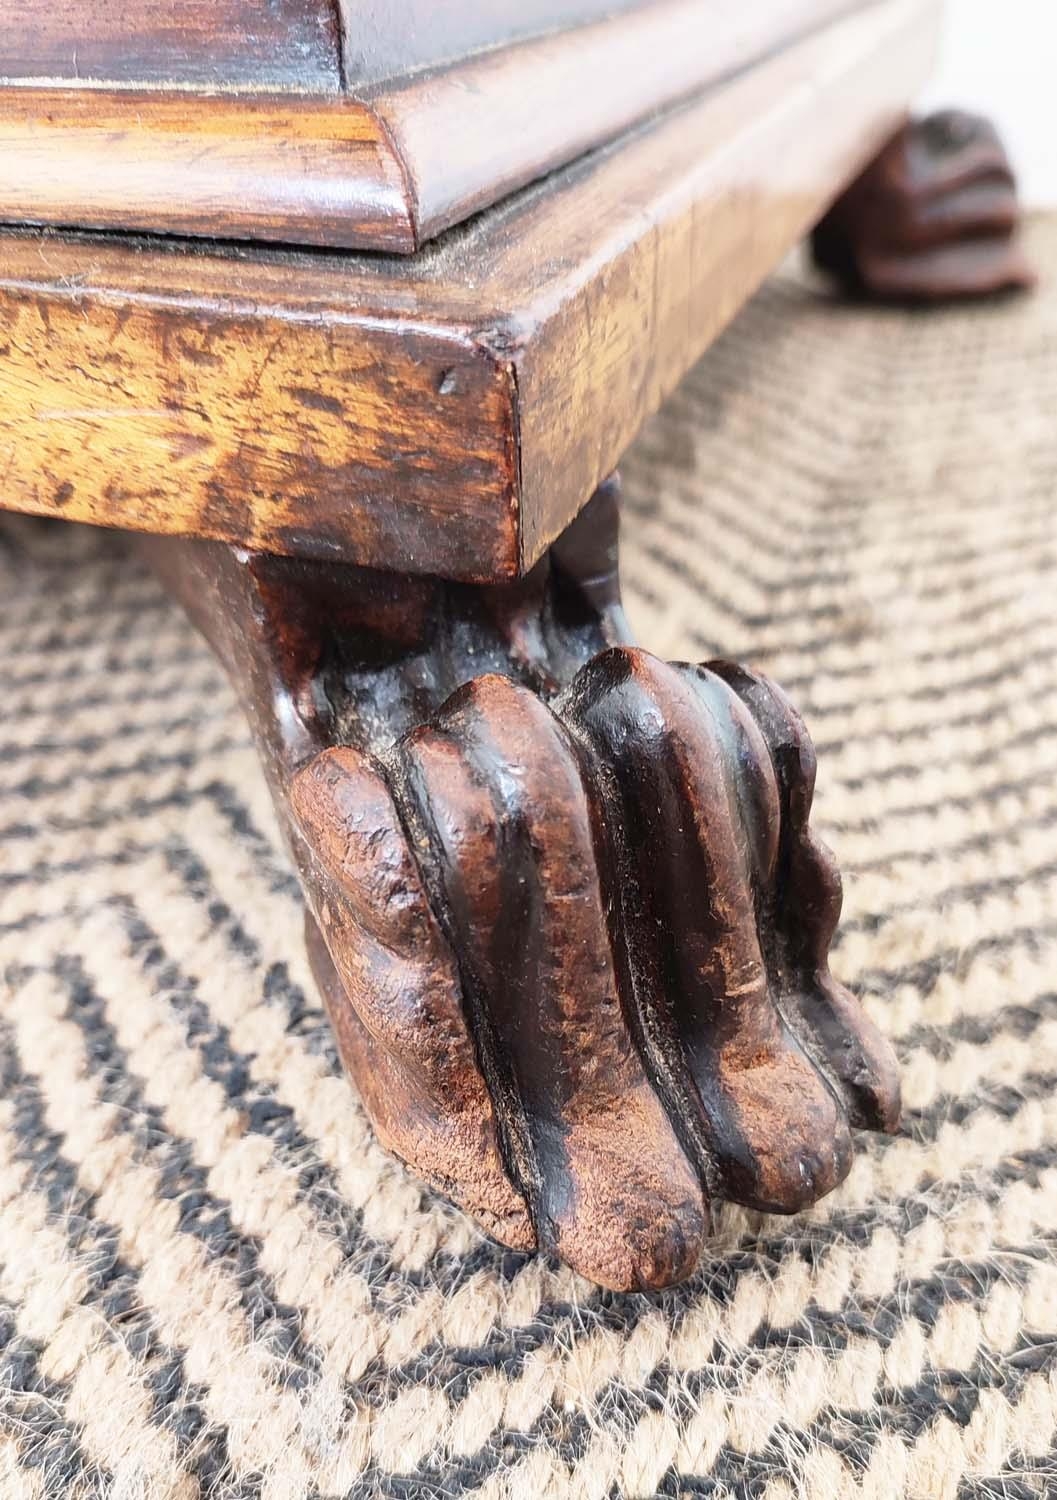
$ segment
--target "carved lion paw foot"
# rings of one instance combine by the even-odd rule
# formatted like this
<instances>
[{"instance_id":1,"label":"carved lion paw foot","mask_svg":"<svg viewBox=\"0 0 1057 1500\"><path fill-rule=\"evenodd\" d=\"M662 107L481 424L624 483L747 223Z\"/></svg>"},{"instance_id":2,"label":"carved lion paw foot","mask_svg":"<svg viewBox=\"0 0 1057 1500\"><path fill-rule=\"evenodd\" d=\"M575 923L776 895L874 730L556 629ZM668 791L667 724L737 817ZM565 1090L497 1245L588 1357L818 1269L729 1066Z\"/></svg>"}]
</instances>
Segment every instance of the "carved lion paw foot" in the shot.
<instances>
[{"instance_id":1,"label":"carved lion paw foot","mask_svg":"<svg viewBox=\"0 0 1057 1500\"><path fill-rule=\"evenodd\" d=\"M835 1187L850 1166L850 1128L895 1129L900 1096L893 1055L848 992L830 977L827 956L841 901L833 860L807 830L816 767L804 726L778 688L732 664L669 665L630 644L618 585L618 483L608 480L530 574L505 584L472 586L271 557L205 543L153 542L152 558L224 659L242 693L309 902L308 947L345 1063L382 1140L501 1241L517 1249L548 1248L590 1279L617 1289L664 1287L690 1274L699 1257L715 1199L793 1212Z\"/></svg>"},{"instance_id":2,"label":"carved lion paw foot","mask_svg":"<svg viewBox=\"0 0 1057 1500\"><path fill-rule=\"evenodd\" d=\"M1016 239L1019 216L1014 175L1001 142L988 120L958 111L945 111L908 123L843 195L813 233L812 248L817 265L839 278L850 290L883 300L928 301L980 296L1032 286L1036 278Z\"/></svg>"},{"instance_id":3,"label":"carved lion paw foot","mask_svg":"<svg viewBox=\"0 0 1057 1500\"><path fill-rule=\"evenodd\" d=\"M659 1288L684 1278L698 1261L714 1198L785 1212L809 1204L838 1184L849 1167L851 1126L894 1130L900 1107L892 1053L852 998L829 974L826 954L840 908L840 882L830 855L807 830L814 778L814 755L800 718L773 684L727 663L671 666L634 647L616 646L594 655L551 702L507 675L478 675L381 755L346 745L326 748L293 776L289 799L303 843L302 866L314 917L308 943L344 1058L383 1141L511 1247L547 1246L585 1276L614 1289Z\"/></svg>"}]
</instances>

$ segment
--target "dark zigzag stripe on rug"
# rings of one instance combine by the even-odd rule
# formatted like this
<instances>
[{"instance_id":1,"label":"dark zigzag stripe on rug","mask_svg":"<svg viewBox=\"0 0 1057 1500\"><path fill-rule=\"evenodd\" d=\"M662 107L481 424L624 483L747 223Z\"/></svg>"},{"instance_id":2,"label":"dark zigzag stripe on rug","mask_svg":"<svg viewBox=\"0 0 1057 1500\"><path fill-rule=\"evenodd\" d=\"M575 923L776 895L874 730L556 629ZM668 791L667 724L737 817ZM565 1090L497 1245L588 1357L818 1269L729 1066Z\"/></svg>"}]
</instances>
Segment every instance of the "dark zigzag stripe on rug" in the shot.
<instances>
[{"instance_id":1,"label":"dark zigzag stripe on rug","mask_svg":"<svg viewBox=\"0 0 1057 1500\"><path fill-rule=\"evenodd\" d=\"M937 1119L941 1118L945 1112L945 1104L940 1100L936 1107L930 1112ZM167 974L163 982L167 987L174 982L174 978ZM1007 1113L1014 1105L1014 1101L1009 1100L1005 1100L1005 1109ZM70 980L70 974L66 975L67 980Z\"/></svg>"},{"instance_id":2,"label":"dark zigzag stripe on rug","mask_svg":"<svg viewBox=\"0 0 1057 1500\"><path fill-rule=\"evenodd\" d=\"M245 1308L255 1334L260 1324L285 1330L278 1352L296 1368L289 1373L295 1384L314 1373L317 1364L309 1348L296 1355L296 1311L282 1308L266 1292L267 1279L259 1267L259 1246L251 1236L238 1234L231 1225L227 1205L210 1195L188 1144L166 1136L157 1111L142 1104L136 1084L126 1073L123 1056L103 1018L104 1003L88 986L75 960L61 963L60 971L71 992L71 1015L91 1036L91 1070L101 1072L107 1096L122 1105L122 1128L157 1135L165 1147L159 1190L164 1197L182 1197L186 1207L178 1228L204 1238L212 1255L234 1257L240 1286L256 1284L258 1302ZM288 1149L295 1160L306 1151L285 1109L247 1089L247 1059L234 1053L222 1028L210 1027L206 1010L183 996L175 1003L188 1012L189 1044L200 1047L205 1073L220 1082L230 1097L248 1112L247 1129L268 1136L282 1157ZM1008 1119L1030 1098L1050 1092L1055 1079L1026 1077L1019 1092L983 1085L970 1101L942 1097L907 1122L916 1140L925 1140L943 1124L982 1109ZM147 960L156 972L155 987L172 992L188 984L155 947ZM328 1204L317 1178L304 1196L317 1213ZM340 1234L350 1255L357 1250L347 1222L335 1224L330 1214L328 1227ZM521 1356L539 1345L539 1333L529 1331L520 1343ZM140 944L152 942L139 920L129 916ZM720 1296L720 1284L713 1278L709 1285L710 1297ZM412 1383L422 1377L417 1368L405 1376ZM398 1382L406 1372L391 1369L390 1378ZM642 1314L652 1305L654 1299L642 1299ZM738 1257L731 1257L730 1267L737 1268Z\"/></svg>"},{"instance_id":3,"label":"dark zigzag stripe on rug","mask_svg":"<svg viewBox=\"0 0 1057 1500\"><path fill-rule=\"evenodd\" d=\"M100 1097L119 1106L116 1128L133 1136L139 1157L158 1173L157 1197L179 1203L178 1231L199 1238L211 1259L222 1260L234 1277L251 1336L270 1348L281 1361L282 1378L297 1388L318 1375L318 1358L302 1339L297 1311L281 1303L260 1263L259 1246L254 1237L237 1231L231 1220L230 1204L214 1196L207 1186L207 1171L195 1158L193 1145L166 1128L162 1111L144 1100L142 1083L129 1070L126 1055L106 1017L106 1003L84 975L79 957L60 958L55 970L70 994L67 1015L82 1031L86 1042L87 1076L96 1080ZM246 1083L234 1062L223 1081L225 1089L234 1090L249 1113L250 1127L275 1138L270 1131L273 1102L260 1091L254 1099L240 1085ZM167 974L159 980L175 1005L181 1004L175 993L178 981ZM225 1050L223 1036L216 1036L219 1051Z\"/></svg>"},{"instance_id":4,"label":"dark zigzag stripe on rug","mask_svg":"<svg viewBox=\"0 0 1057 1500\"><path fill-rule=\"evenodd\" d=\"M843 620L845 611L839 601L805 606L803 593L816 584L816 575L806 574L800 580L795 573L784 571L778 580L752 572L745 559L731 557L719 541L709 554L713 572L698 572L694 564L681 563L682 577L696 593L714 606L718 604L742 628L759 638L775 627ZM1043 501L1031 508L1042 513L1037 532L1024 530L1013 540L999 545L994 550L1017 560L1011 565L996 565L993 554L985 571L977 550L950 548L944 555L944 584L929 593L930 606L945 599L958 599L958 611L945 618L944 625L971 621L964 600L977 589L989 590L1014 578L1022 586L1026 573L1046 576L1054 560L1045 550L1053 537L1051 519ZM715 592L715 564L723 566L732 583L781 600L790 597L789 607L749 612L725 594ZM684 539L680 526L655 518L654 530L659 537L640 553L674 573L680 572L677 548ZM849 570L841 574L822 575L828 585L851 586L855 576ZM896 603L898 592L871 595L871 606ZM825 636L827 648L853 638L836 632ZM776 563L789 560L777 551L772 554ZM795 649L803 649L799 640L795 641Z\"/></svg>"},{"instance_id":5,"label":"dark zigzag stripe on rug","mask_svg":"<svg viewBox=\"0 0 1057 1500\"><path fill-rule=\"evenodd\" d=\"M804 636L795 630L791 639L769 647L767 632L777 627L796 627L808 622L819 625L832 621L838 626L847 618L847 605L839 602L811 605L802 602L785 610L752 611L738 605L729 595L718 590L714 575L697 575L683 565L681 569L696 595L728 618L753 641L753 651L790 650L798 653L858 644L865 631L860 621L849 629L832 629L823 634ZM1039 535L1026 540L1022 547L1034 565L988 570L985 575L929 591L930 604L938 600L972 598L978 592L989 596L995 585L1016 579L1021 589L970 603L961 602L937 622L943 630L980 619L981 614L1013 602L1031 574L1048 577L1048 558L1039 556L1040 545L1051 538L1049 530L1040 529ZM675 576L680 572L680 556L661 540L641 545L639 553ZM901 595L895 591L871 596L871 608L898 603ZM735 636L729 650L742 650Z\"/></svg>"},{"instance_id":6,"label":"dark zigzag stripe on rug","mask_svg":"<svg viewBox=\"0 0 1057 1500\"><path fill-rule=\"evenodd\" d=\"M83 1494L89 1500L107 1500L112 1491L112 1477L106 1469L90 1461L80 1445L76 1426L64 1420L61 1414L69 1395L69 1383L47 1379L39 1370L40 1347L34 1341L20 1337L15 1328L16 1308L0 1299L0 1388L3 1392L3 1410L0 1414L0 1429L18 1437L20 1464L38 1477L49 1493L61 1496Z\"/></svg>"},{"instance_id":7,"label":"dark zigzag stripe on rug","mask_svg":"<svg viewBox=\"0 0 1057 1500\"><path fill-rule=\"evenodd\" d=\"M256 1111L244 1089L249 1058L232 1048L224 1028L211 1025L205 1008L193 1001L180 1006L189 1013L189 1040L202 1050L203 1071L222 1085L233 1102L248 1110L248 1126L275 1140L270 1124L283 1111ZM976 1040L981 1045L1008 1030L1020 1037L1029 1037L1040 1023L1057 1015L1057 997L1051 994L1035 998L1026 1006L1011 1006L995 1014L991 1028L976 1024ZM863 1228L871 1224L871 1216L837 1213L825 1224L812 1224L813 1247L842 1238L858 1243ZM335 1183L326 1184L326 1168L314 1168L311 1187L328 1189L322 1193L309 1192L304 1195L315 1211L354 1250L346 1220L334 1221L331 1214ZM120 1070L121 1051L110 1041L93 1049L93 1062L101 1068L104 1058L108 1095L125 1101L132 1084ZM71 990L72 1002L79 1007L76 1019L82 1020L81 1007L101 1012L103 1005L79 971L79 959L60 960L57 966ZM939 1097L927 1111L914 1115L916 1139L924 1139L951 1116L949 1098ZM990 1097L978 1092L972 1107L985 1107L1009 1116L1031 1093ZM162 966L155 986L169 990L185 983L157 949L150 949L146 960L151 967ZM905 1211L899 1222L904 1232L922 1219L914 1217L915 1197L888 1202L885 1223L890 1222L897 1208ZM133 943L153 945L153 937L131 910L127 918ZM938 1055L952 1050L955 1042L967 1036L971 1023L965 1022L946 1037L942 1032ZM467 1281L465 1262L457 1261L451 1278L436 1279L450 1292ZM995 1174L996 1187L1011 1181L1033 1179L1033 1175L1023 1163L1012 1173ZM196 1212L209 1197L198 1184L192 1186ZM17 984L29 976L31 970L10 973L9 980ZM503 1257L513 1269L524 1263L525 1257ZM216 1224L210 1230L210 1242L221 1243ZM1046 1092L1050 1080L1043 1079L1033 1092ZM222 1201L212 1200L216 1214L226 1210ZM318 1023L319 1034L330 1039L324 1024ZM642 1307L654 1306L657 1299L643 1299ZM925 1035L936 1028L918 1028ZM156 1119L153 1128L162 1133ZM253 1237L244 1237L252 1247ZM988 1087L985 1078L979 1088ZM164 1195L178 1196L175 1190Z\"/></svg>"},{"instance_id":8,"label":"dark zigzag stripe on rug","mask_svg":"<svg viewBox=\"0 0 1057 1500\"><path fill-rule=\"evenodd\" d=\"M5 1098L11 1103L15 1158L32 1167L32 1191L43 1194L52 1210L51 1223L61 1231L70 1253L90 1269L80 1304L98 1311L101 1335L120 1326L122 1342L142 1367L142 1377L153 1396L152 1422L170 1432L184 1451L189 1469L211 1486L229 1471L225 1433L209 1430L200 1404L203 1391L184 1378L181 1352L159 1340L138 1296L138 1272L119 1255L117 1230L94 1214L92 1195L78 1185L76 1165L63 1155L61 1138L47 1128L40 1080L21 1069L16 1046L6 1025L0 1022L0 1042ZM70 1383L45 1379L38 1368L42 1345L21 1339L21 1383L16 1388L33 1394L38 1404L57 1414L66 1403L57 1394ZM57 1430L64 1454L61 1477L83 1470L91 1475L96 1469L61 1425ZM41 1464L50 1463L51 1448L42 1429ZM5 1320L5 1346L17 1337L12 1319ZM110 1490L100 1479L99 1495L108 1500ZM29 1452L24 1461L37 1466Z\"/></svg>"}]
</instances>

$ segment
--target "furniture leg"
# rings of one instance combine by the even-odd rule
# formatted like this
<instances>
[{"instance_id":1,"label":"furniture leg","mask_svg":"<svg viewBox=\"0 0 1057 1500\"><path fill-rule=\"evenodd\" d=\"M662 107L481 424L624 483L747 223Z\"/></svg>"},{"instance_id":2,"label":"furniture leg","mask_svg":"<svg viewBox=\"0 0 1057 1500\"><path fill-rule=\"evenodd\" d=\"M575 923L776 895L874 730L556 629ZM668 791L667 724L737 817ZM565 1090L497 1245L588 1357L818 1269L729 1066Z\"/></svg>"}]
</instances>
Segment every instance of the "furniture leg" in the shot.
<instances>
[{"instance_id":1,"label":"furniture leg","mask_svg":"<svg viewBox=\"0 0 1057 1500\"><path fill-rule=\"evenodd\" d=\"M667 665L631 643L620 601L617 565L618 492L612 479L525 579L488 587L277 557L203 540L145 538L144 550L226 664L249 716L307 898L309 953L348 1069L383 1142L508 1246L551 1249L584 1275L615 1289L663 1287L687 1275L697 1261L715 1198L782 1212L802 1208L838 1184L850 1165L850 1127L894 1130L899 1116L898 1077L888 1046L827 968L827 953L841 903L835 862L808 830L815 758L801 719L773 683L729 662Z\"/></svg>"},{"instance_id":2,"label":"furniture leg","mask_svg":"<svg viewBox=\"0 0 1057 1500\"><path fill-rule=\"evenodd\" d=\"M848 290L874 299L920 302L951 300L1031 287L1036 278L1017 241L1019 214L1014 176L1000 139L988 120L959 111L944 111L907 123L836 202L814 231L811 244L816 263L843 283Z\"/></svg>"}]
</instances>

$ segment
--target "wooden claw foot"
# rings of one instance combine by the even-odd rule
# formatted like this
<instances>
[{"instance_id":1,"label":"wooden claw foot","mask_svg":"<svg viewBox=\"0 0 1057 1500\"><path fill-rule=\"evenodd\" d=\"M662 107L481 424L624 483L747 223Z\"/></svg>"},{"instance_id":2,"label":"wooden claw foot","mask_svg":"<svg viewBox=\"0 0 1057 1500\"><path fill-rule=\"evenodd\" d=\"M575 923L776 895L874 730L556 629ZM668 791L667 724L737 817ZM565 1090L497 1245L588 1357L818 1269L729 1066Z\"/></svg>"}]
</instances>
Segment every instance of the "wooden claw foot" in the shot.
<instances>
[{"instance_id":1,"label":"wooden claw foot","mask_svg":"<svg viewBox=\"0 0 1057 1500\"><path fill-rule=\"evenodd\" d=\"M812 248L816 264L839 279L848 290L880 300L938 301L981 296L1033 286L1035 276L1018 243L1019 213L1014 176L1001 141L989 121L960 111L944 111L908 123L841 197L813 233Z\"/></svg>"},{"instance_id":2,"label":"wooden claw foot","mask_svg":"<svg viewBox=\"0 0 1057 1500\"><path fill-rule=\"evenodd\" d=\"M826 964L841 897L834 861L808 830L815 759L802 721L775 685L731 663L667 664L629 643L616 580L616 485L609 483L534 571L517 584L472 587L254 555L203 542L152 541L154 558L227 662L246 701L305 888L309 953L347 1067L383 1142L508 1246L549 1248L587 1277L614 1289L663 1288L693 1271L717 1198L790 1213L832 1189L849 1169L852 1127L894 1130L899 1116L899 1087L892 1053Z\"/></svg>"}]
</instances>

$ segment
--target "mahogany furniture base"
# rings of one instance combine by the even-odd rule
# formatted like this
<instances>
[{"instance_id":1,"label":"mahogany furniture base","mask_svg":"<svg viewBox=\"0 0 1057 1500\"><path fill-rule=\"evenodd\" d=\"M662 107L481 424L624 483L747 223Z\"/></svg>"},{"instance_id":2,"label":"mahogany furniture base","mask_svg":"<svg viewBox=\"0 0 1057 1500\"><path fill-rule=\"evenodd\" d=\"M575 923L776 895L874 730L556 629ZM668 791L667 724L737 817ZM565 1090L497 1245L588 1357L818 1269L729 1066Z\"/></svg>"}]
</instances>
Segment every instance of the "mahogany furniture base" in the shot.
<instances>
[{"instance_id":1,"label":"mahogany furniture base","mask_svg":"<svg viewBox=\"0 0 1057 1500\"><path fill-rule=\"evenodd\" d=\"M308 947L344 1060L383 1142L510 1247L551 1249L585 1276L617 1290L665 1287L696 1265L716 1198L790 1213L836 1186L850 1166L852 1126L892 1131L899 1118L899 1080L891 1050L826 965L841 898L834 861L808 830L815 758L802 721L775 685L731 663L667 664L631 644L618 595L616 481L610 481L523 581L479 587L251 553L219 543L156 538L145 544L151 560L219 653L245 703L309 904Z\"/></svg>"},{"instance_id":2,"label":"mahogany furniture base","mask_svg":"<svg viewBox=\"0 0 1057 1500\"><path fill-rule=\"evenodd\" d=\"M382 1140L508 1246L551 1250L592 1280L617 1289L666 1287L694 1269L717 1199L791 1213L833 1188L849 1169L853 1128L895 1129L900 1095L893 1055L826 963L841 898L836 867L809 829L815 762L804 725L777 687L735 663L666 664L630 642L618 590L616 465L635 434L778 262L825 214L815 253L848 284L878 295L929 295L1015 284L1012 181L996 142L955 123L901 129L937 37L935 0L777 0L744 23L688 0L581 6L556 6L568 27L504 40L485 6L411 7L445 24L408 29L404 7L324 3L278 4L264 33L250 0L181 9L158 34L153 8L136 1L88 20L62 9L0 31L6 227L0 234L0 402L5 440L3 505L152 534L143 546L223 660L244 702L308 901L308 947L345 1063ZM400 51L401 68L355 71L371 16ZM474 19L499 47L445 52L450 25ZM321 18L308 93L284 91L308 59L298 17ZM147 41L116 77L104 65L127 54L140 17ZM161 87L142 85L168 37ZM585 93L591 75L627 85Z\"/></svg>"},{"instance_id":3,"label":"mahogany furniture base","mask_svg":"<svg viewBox=\"0 0 1057 1500\"><path fill-rule=\"evenodd\" d=\"M666 664L632 644L619 599L617 480L611 478L522 578L482 584L275 555L214 541L155 537L143 543L152 563L218 652L245 704L307 900L307 950L346 1066L382 1141L500 1241L518 1250L549 1249L590 1279L617 1290L661 1288L685 1278L698 1262L716 1200L793 1213L833 1189L850 1168L852 1128L894 1131L899 1121L899 1075L889 1047L827 965L841 903L834 860L809 830L815 758L804 724L776 685L731 662ZM904 126L829 211L812 238L817 261L859 295L939 300L1031 284L1018 246L1014 180L994 131L969 117L946 115Z\"/></svg>"}]
</instances>

